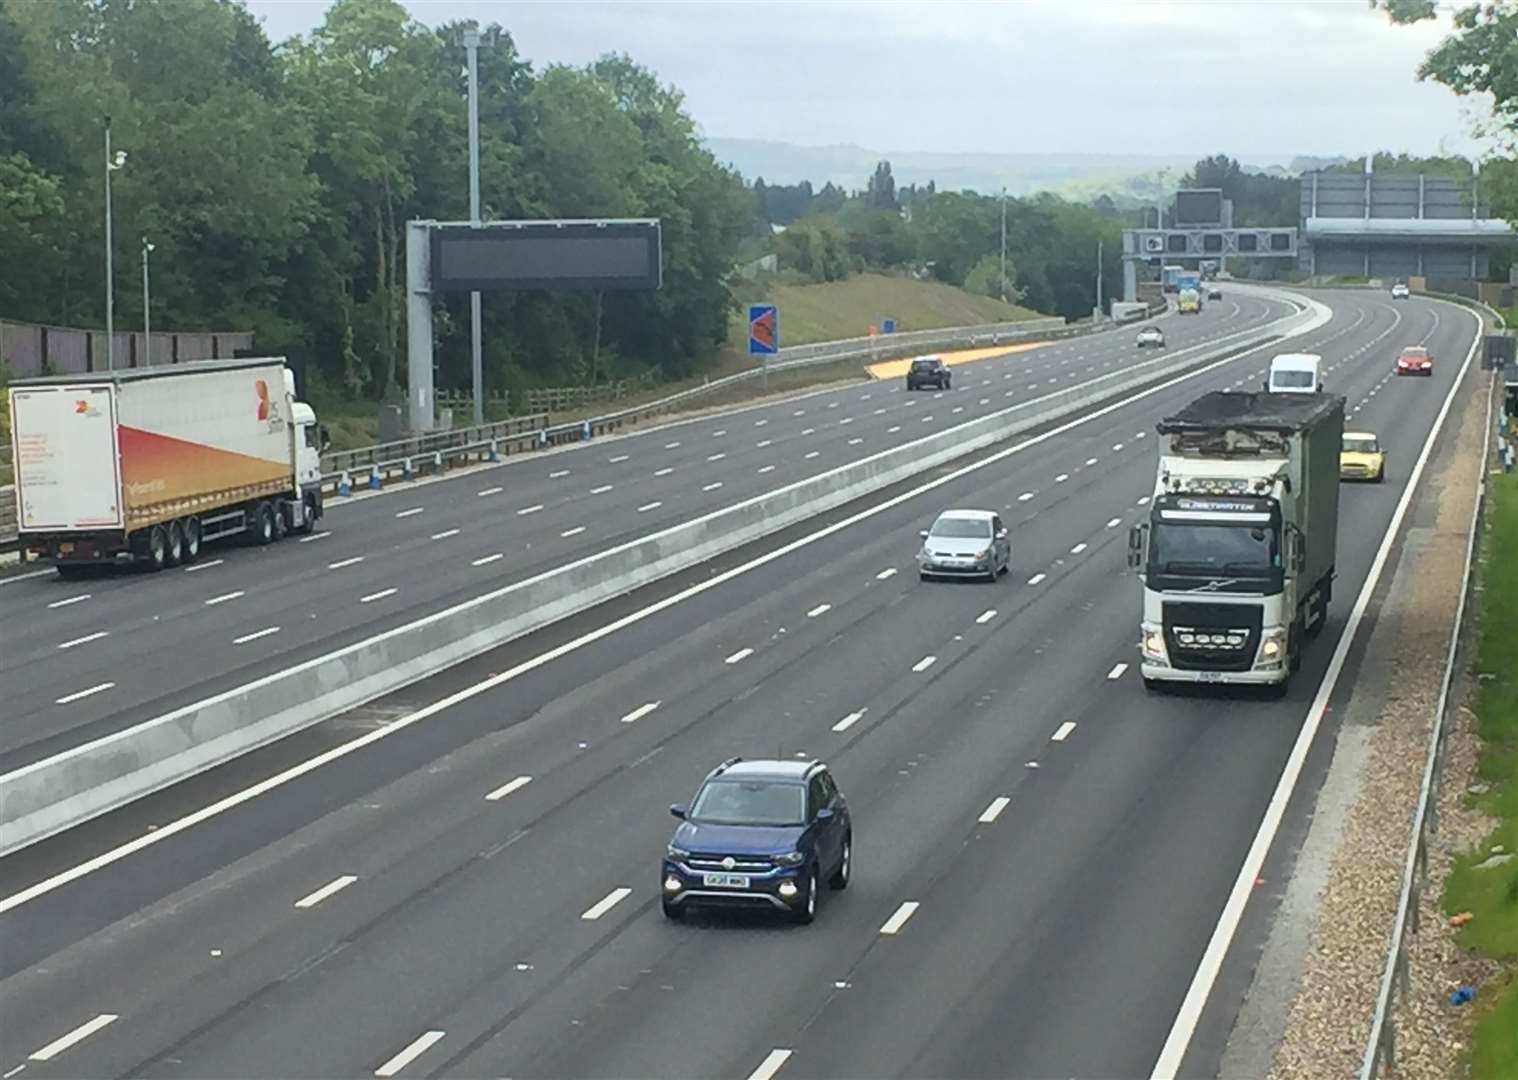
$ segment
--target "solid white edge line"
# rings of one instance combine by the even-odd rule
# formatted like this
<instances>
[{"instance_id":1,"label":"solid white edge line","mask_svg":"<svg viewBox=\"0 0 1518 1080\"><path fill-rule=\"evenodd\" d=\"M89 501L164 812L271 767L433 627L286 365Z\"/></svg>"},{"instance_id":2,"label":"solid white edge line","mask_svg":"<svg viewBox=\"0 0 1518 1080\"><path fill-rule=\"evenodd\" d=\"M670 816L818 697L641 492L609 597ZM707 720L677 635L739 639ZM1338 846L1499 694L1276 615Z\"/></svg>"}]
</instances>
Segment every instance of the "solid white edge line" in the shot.
<instances>
[{"instance_id":1,"label":"solid white edge line","mask_svg":"<svg viewBox=\"0 0 1518 1080\"><path fill-rule=\"evenodd\" d=\"M879 932L883 935L894 935L898 933L915 913L921 904L916 901L905 901L899 907L882 926Z\"/></svg>"},{"instance_id":2,"label":"solid white edge line","mask_svg":"<svg viewBox=\"0 0 1518 1080\"><path fill-rule=\"evenodd\" d=\"M771 1051L754 1071L748 1076L747 1080L771 1080L780 1070L792 1055L792 1050L784 1048L776 1048Z\"/></svg>"},{"instance_id":3,"label":"solid white edge line","mask_svg":"<svg viewBox=\"0 0 1518 1080\"><path fill-rule=\"evenodd\" d=\"M459 704L751 571L1048 440L1173 387L1281 343L1279 339L1209 363L1085 413L941 475L787 543L530 658L513 667L431 703L380 728L376 728L140 836L0 899L1 915L253 799ZM459 610L562 571L562 567L462 603L402 627L397 627L348 648L356 648L449 616ZM62 754L68 754L128 736L155 721L151 719ZM329 663L330 654L296 664L294 669ZM1 784L10 776L48 765L50 758L0 777ZM1303 313L1299 312L1250 331L1254 333ZM279 678L283 672L264 677L249 686ZM246 692L247 685L228 692ZM900 447L882 453L899 453Z\"/></svg>"},{"instance_id":4,"label":"solid white edge line","mask_svg":"<svg viewBox=\"0 0 1518 1080\"><path fill-rule=\"evenodd\" d=\"M434 1029L426 1032L379 1067L373 1074L377 1077L393 1077L418 1057L445 1036L445 1031Z\"/></svg>"},{"instance_id":5,"label":"solid white edge line","mask_svg":"<svg viewBox=\"0 0 1518 1080\"><path fill-rule=\"evenodd\" d=\"M110 1024L120 1017L116 1014L102 1013L29 1055L28 1061L48 1061L69 1048Z\"/></svg>"},{"instance_id":6,"label":"solid white edge line","mask_svg":"<svg viewBox=\"0 0 1518 1080\"><path fill-rule=\"evenodd\" d=\"M1477 324L1474 341L1437 415L1343 631L1256 834L1194 976L1151 1073L1151 1080L1171 1080L1179 1069L1250 898L1260 870L1277 833L1329 701L1408 510L1432 450L1482 340L1484 327L1478 315L1470 313Z\"/></svg>"},{"instance_id":7,"label":"solid white edge line","mask_svg":"<svg viewBox=\"0 0 1518 1080\"><path fill-rule=\"evenodd\" d=\"M631 894L631 888L625 887L619 887L614 889L608 894L581 914L581 920L592 921L597 920Z\"/></svg>"},{"instance_id":8,"label":"solid white edge line","mask_svg":"<svg viewBox=\"0 0 1518 1080\"><path fill-rule=\"evenodd\" d=\"M994 823L1011 801L1008 796L998 796L990 803L977 819L978 823L985 824Z\"/></svg>"},{"instance_id":9,"label":"solid white edge line","mask_svg":"<svg viewBox=\"0 0 1518 1080\"><path fill-rule=\"evenodd\" d=\"M526 786L532 781L532 777L523 775L514 778L503 785L486 794L485 799L489 801L498 801L503 798Z\"/></svg>"},{"instance_id":10,"label":"solid white edge line","mask_svg":"<svg viewBox=\"0 0 1518 1080\"><path fill-rule=\"evenodd\" d=\"M317 905L327 898L355 883L358 879L356 875L340 875L340 876L296 901L294 906L298 909L308 909Z\"/></svg>"}]
</instances>

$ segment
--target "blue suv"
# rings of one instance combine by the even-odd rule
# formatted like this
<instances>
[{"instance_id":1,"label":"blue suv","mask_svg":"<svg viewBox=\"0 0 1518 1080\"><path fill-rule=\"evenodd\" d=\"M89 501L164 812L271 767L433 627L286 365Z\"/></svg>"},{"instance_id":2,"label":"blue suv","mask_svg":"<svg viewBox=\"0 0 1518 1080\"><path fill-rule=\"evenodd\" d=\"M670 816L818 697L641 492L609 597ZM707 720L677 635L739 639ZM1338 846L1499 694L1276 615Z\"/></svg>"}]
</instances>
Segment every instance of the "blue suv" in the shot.
<instances>
[{"instance_id":1,"label":"blue suv","mask_svg":"<svg viewBox=\"0 0 1518 1080\"><path fill-rule=\"evenodd\" d=\"M662 906L665 916L677 920L692 905L768 906L785 913L800 924L815 919L820 881L826 880L833 889L845 889L852 871L852 830L847 804L823 763L733 758L709 773L690 805L671 805L671 813L680 820L662 863Z\"/></svg>"}]
</instances>

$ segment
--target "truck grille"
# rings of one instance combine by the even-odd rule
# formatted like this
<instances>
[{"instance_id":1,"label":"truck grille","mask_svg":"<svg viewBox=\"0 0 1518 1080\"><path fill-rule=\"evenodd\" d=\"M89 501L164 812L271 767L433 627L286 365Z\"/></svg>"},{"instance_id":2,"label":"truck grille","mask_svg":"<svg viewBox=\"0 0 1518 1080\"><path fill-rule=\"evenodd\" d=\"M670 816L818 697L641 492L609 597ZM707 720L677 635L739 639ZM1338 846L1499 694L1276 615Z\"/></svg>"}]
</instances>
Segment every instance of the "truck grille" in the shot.
<instances>
[{"instance_id":1,"label":"truck grille","mask_svg":"<svg viewBox=\"0 0 1518 1080\"><path fill-rule=\"evenodd\" d=\"M1262 627L1262 611L1261 606L1184 602L1164 604L1163 631L1171 662L1177 669L1188 670L1245 671L1251 667L1258 648Z\"/></svg>"}]
</instances>

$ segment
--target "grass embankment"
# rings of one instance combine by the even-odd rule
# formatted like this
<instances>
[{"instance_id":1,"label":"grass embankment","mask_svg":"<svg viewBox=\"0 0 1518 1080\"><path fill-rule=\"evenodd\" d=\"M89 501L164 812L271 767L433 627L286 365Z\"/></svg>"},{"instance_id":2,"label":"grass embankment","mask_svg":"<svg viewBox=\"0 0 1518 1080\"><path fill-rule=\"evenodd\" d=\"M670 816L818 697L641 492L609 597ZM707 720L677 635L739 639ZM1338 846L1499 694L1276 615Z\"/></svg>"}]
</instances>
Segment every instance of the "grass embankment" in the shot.
<instances>
[{"instance_id":1,"label":"grass embankment","mask_svg":"<svg viewBox=\"0 0 1518 1080\"><path fill-rule=\"evenodd\" d=\"M1495 473L1490 477L1485 559L1481 580L1477 671L1479 675L1475 706L1482 746L1478 767L1479 782L1487 789L1474 797L1481 808L1498 819L1498 825L1478 850L1458 858L1445 884L1444 902L1447 913L1471 912L1474 917L1460 932L1459 943L1501 963L1504 971L1481 989L1470 1059L1472 1080L1511 1080L1518 1075L1518 858L1476 869L1496 853L1518 853L1518 474Z\"/></svg>"},{"instance_id":2,"label":"grass embankment","mask_svg":"<svg viewBox=\"0 0 1518 1080\"><path fill-rule=\"evenodd\" d=\"M791 346L867 335L871 326L879 327L885 318L895 318L897 332L1042 318L1037 312L939 282L874 274L858 274L842 281L818 284L784 284L776 280L738 283L734 289L741 304L774 303L779 307L781 346ZM742 347L747 340L746 311L739 311L731 319L730 341Z\"/></svg>"}]
</instances>

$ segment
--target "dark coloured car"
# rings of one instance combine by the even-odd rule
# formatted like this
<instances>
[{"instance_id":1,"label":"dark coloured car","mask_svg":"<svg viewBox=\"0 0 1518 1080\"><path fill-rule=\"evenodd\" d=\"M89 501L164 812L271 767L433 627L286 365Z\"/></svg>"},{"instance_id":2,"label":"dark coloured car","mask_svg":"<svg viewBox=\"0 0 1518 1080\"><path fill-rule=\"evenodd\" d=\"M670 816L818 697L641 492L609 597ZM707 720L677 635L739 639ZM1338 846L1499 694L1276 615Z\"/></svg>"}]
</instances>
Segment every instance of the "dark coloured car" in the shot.
<instances>
[{"instance_id":1,"label":"dark coloured car","mask_svg":"<svg viewBox=\"0 0 1518 1080\"><path fill-rule=\"evenodd\" d=\"M906 378L906 386L909 391L926 386L931 386L941 390L951 389L951 373L949 368L938 356L916 357L911 363Z\"/></svg>"},{"instance_id":2,"label":"dark coloured car","mask_svg":"<svg viewBox=\"0 0 1518 1080\"><path fill-rule=\"evenodd\" d=\"M689 806L675 804L669 809L680 821L662 862L662 909L667 918L678 919L692 906L730 906L777 910L804 924L814 919L822 881L837 889L846 888L852 869L852 827L847 805L825 764L817 761L751 760L733 758L709 773Z\"/></svg>"}]
</instances>

